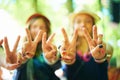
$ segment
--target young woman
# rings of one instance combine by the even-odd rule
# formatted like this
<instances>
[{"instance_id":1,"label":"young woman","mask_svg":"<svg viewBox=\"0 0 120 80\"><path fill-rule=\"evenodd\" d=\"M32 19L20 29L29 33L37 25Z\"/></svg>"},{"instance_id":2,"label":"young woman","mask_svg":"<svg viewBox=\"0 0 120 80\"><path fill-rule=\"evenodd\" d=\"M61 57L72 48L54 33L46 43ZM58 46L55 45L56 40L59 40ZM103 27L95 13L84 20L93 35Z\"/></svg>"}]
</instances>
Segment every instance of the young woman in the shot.
<instances>
[{"instance_id":1,"label":"young woman","mask_svg":"<svg viewBox=\"0 0 120 80\"><path fill-rule=\"evenodd\" d=\"M56 65L54 67L55 62L56 64L58 60L57 51L57 49L55 45L52 44L52 39L53 39L55 34L50 35L50 22L48 18L43 15L39 14L34 14L32 15L28 18L27 23L28 28L26 30L27 36L26 36L24 41L23 43L22 50L21 54L18 54L18 57L19 61L18 61L20 64L14 77L14 80L60 80L55 76L54 72L54 69L57 68ZM49 38L46 37L49 36Z\"/></svg>"},{"instance_id":2,"label":"young woman","mask_svg":"<svg viewBox=\"0 0 120 80\"><path fill-rule=\"evenodd\" d=\"M97 33L97 26L96 28L95 24L100 18L95 14L94 13L87 10L81 10L80 12L73 14L72 19L72 26L74 33L73 37L71 41L69 41L68 37L64 29L62 29L62 31L64 38L63 44L61 45L60 52L61 53L62 61L66 64L64 69L63 69L66 76L68 80L108 80L107 71L108 62L107 59L107 54L111 54L113 52L105 46L108 45L104 43L102 39L103 37L103 35Z\"/></svg>"}]
</instances>

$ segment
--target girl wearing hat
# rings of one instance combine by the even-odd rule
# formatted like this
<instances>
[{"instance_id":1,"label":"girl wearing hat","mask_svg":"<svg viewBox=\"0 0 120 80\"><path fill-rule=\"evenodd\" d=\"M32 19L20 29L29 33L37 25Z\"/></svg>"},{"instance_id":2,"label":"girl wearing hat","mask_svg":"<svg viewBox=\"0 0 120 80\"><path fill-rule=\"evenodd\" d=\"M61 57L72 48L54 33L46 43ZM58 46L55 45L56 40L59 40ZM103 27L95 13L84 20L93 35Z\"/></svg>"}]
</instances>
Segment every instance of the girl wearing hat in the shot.
<instances>
[{"instance_id":1,"label":"girl wearing hat","mask_svg":"<svg viewBox=\"0 0 120 80\"><path fill-rule=\"evenodd\" d=\"M66 76L68 80L108 80L107 72L108 62L107 60L108 54L110 58L111 57L112 51L111 47L109 45L109 48L107 47L108 45L104 43L102 39L103 37L103 35L97 33L97 26L96 28L95 24L100 18L95 14L91 12L85 10L81 10L81 11L72 15L72 22L71 20L72 27L74 32L72 40L70 42L69 40L65 30L63 28L62 31L64 38L63 45L61 45L60 50L61 55L62 59L62 60L65 64L66 67L63 69Z\"/></svg>"}]
</instances>

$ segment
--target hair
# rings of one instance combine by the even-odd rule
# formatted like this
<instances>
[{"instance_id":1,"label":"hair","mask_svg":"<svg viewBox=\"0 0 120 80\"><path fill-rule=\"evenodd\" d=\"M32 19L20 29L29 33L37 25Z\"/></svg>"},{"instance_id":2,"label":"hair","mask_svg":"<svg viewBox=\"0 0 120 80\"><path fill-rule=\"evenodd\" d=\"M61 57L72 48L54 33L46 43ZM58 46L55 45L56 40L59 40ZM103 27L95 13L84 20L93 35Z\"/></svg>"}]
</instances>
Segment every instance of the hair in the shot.
<instances>
[{"instance_id":1,"label":"hair","mask_svg":"<svg viewBox=\"0 0 120 80\"><path fill-rule=\"evenodd\" d=\"M29 30L31 25L35 20L40 19L41 19L45 22L47 30L47 34L49 35L51 31L50 28L50 23L49 19L45 16L41 14L37 13L36 13L32 15L27 19L26 24L28 24L28 26Z\"/></svg>"},{"instance_id":2,"label":"hair","mask_svg":"<svg viewBox=\"0 0 120 80\"><path fill-rule=\"evenodd\" d=\"M78 13L78 14L74 16L71 22L72 22L72 27L74 24L75 18L81 14L85 14L90 16L92 18L93 24L94 26L95 24L95 20L90 14L84 13Z\"/></svg>"},{"instance_id":3,"label":"hair","mask_svg":"<svg viewBox=\"0 0 120 80\"><path fill-rule=\"evenodd\" d=\"M30 61L27 61L27 66L26 75L28 80L34 80L34 70L35 70L34 65L33 62L34 64L34 59L33 58L35 58L35 57L40 60L42 59L38 57L40 56L38 55L42 54L43 50L42 52L42 42L39 42L37 46L36 51L34 57L28 60ZM27 19L26 24L28 25L27 28L30 29L31 25L32 24L33 24L35 20L40 19L41 19L45 22L47 31L47 35L49 36L51 31L50 28L50 23L49 19L45 16L41 14L37 13L36 13L32 15ZM24 41L26 41L26 37L24 37Z\"/></svg>"},{"instance_id":4,"label":"hair","mask_svg":"<svg viewBox=\"0 0 120 80\"><path fill-rule=\"evenodd\" d=\"M49 19L45 16L41 14L37 13L36 13L32 15L27 19L26 23L27 25L27 27L29 30L32 24L33 24L35 20L40 19L41 19L45 22L47 30L47 35L49 36L51 31L50 28L50 23ZM36 53L34 57L39 55L42 51L42 46L41 48L42 43L41 42L39 43L38 44L36 49ZM27 39L26 35L23 40L23 42L27 40Z\"/></svg>"}]
</instances>

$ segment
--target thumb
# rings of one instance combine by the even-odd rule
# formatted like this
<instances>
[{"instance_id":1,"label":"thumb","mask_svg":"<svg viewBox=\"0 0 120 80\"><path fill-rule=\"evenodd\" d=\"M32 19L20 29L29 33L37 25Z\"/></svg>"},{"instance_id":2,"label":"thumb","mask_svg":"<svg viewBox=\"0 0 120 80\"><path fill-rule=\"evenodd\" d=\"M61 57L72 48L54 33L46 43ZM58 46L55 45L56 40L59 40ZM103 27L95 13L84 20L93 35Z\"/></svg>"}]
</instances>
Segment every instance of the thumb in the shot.
<instances>
[{"instance_id":1,"label":"thumb","mask_svg":"<svg viewBox=\"0 0 120 80\"><path fill-rule=\"evenodd\" d=\"M99 53L100 49L104 48L103 47L103 45L101 44L99 45L98 45L92 50L91 51L92 56L94 56Z\"/></svg>"}]
</instances>

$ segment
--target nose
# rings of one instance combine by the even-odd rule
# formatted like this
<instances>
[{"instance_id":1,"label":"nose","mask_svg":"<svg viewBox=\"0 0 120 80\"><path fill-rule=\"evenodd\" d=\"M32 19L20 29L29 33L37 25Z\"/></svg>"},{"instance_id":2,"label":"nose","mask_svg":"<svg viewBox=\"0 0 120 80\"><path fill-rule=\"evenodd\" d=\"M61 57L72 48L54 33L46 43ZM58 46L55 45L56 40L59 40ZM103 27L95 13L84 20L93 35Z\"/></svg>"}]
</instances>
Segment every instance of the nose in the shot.
<instances>
[{"instance_id":1,"label":"nose","mask_svg":"<svg viewBox=\"0 0 120 80\"><path fill-rule=\"evenodd\" d=\"M40 28L36 28L35 31L38 32L40 31Z\"/></svg>"},{"instance_id":2,"label":"nose","mask_svg":"<svg viewBox=\"0 0 120 80\"><path fill-rule=\"evenodd\" d=\"M82 21L80 25L83 29L85 27L85 23L83 22Z\"/></svg>"}]
</instances>

